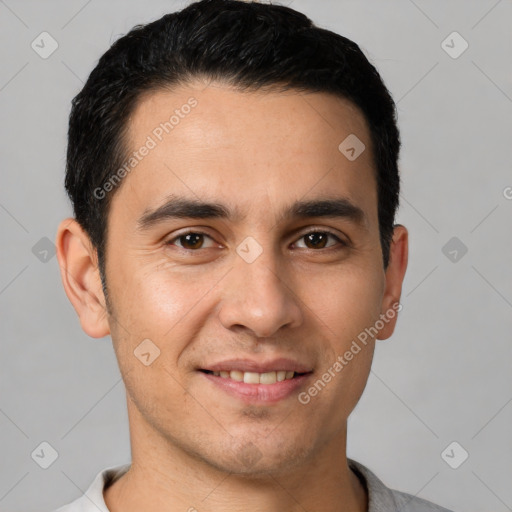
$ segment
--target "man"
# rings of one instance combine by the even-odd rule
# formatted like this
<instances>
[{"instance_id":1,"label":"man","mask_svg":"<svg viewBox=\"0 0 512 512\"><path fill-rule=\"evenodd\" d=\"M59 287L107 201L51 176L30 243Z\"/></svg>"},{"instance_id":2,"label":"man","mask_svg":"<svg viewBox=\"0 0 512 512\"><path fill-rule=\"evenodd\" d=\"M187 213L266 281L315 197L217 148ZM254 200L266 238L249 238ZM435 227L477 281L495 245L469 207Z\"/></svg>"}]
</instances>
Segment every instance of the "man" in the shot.
<instances>
[{"instance_id":1,"label":"man","mask_svg":"<svg viewBox=\"0 0 512 512\"><path fill-rule=\"evenodd\" d=\"M132 464L102 470L83 497L58 511L280 511L447 511L427 501L386 487L367 467L346 457L347 420L362 394L370 371L376 339L389 339L395 327L408 252L407 228L393 223L399 195L398 154L400 145L393 102L378 73L353 41L315 26L303 14L282 6L227 0L203 0L147 25L136 27L107 50L73 103L69 126L66 183L76 217L62 221L56 238L64 288L79 317L83 330L92 337L111 336L126 389L132 452Z\"/></svg>"}]
</instances>

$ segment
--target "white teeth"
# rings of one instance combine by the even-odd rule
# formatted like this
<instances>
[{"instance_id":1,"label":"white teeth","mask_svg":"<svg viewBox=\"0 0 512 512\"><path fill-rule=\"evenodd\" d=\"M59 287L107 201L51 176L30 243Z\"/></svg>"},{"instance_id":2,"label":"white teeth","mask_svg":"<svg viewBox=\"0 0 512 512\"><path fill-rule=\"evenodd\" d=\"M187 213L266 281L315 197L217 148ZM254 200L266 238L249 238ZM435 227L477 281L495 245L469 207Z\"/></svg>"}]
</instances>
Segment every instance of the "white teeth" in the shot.
<instances>
[{"instance_id":1,"label":"white teeth","mask_svg":"<svg viewBox=\"0 0 512 512\"><path fill-rule=\"evenodd\" d=\"M269 372L260 374L259 379L260 384L274 384L277 380L276 372L274 370L273 372Z\"/></svg>"},{"instance_id":2,"label":"white teeth","mask_svg":"<svg viewBox=\"0 0 512 512\"><path fill-rule=\"evenodd\" d=\"M288 380L294 378L295 372L291 371L274 371L262 373L252 372L243 372L235 370L229 372L225 371L213 372L213 375L222 377L223 378L230 378L236 381L252 384L273 384L277 382L281 382L284 380Z\"/></svg>"},{"instance_id":3,"label":"white teeth","mask_svg":"<svg viewBox=\"0 0 512 512\"><path fill-rule=\"evenodd\" d=\"M257 384L260 382L260 376L258 373L248 372L244 372L244 374L243 379L244 383Z\"/></svg>"},{"instance_id":4,"label":"white teeth","mask_svg":"<svg viewBox=\"0 0 512 512\"><path fill-rule=\"evenodd\" d=\"M244 379L244 373L240 371L233 371L229 372L229 377L234 380L242 382Z\"/></svg>"}]
</instances>

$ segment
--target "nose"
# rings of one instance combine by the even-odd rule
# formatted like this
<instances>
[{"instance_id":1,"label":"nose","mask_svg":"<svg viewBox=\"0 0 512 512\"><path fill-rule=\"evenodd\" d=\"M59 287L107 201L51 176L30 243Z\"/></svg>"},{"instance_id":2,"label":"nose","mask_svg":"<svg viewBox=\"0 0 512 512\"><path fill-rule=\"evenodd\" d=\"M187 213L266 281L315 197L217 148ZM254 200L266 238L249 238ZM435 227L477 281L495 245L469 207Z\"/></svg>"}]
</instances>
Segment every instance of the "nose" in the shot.
<instances>
[{"instance_id":1,"label":"nose","mask_svg":"<svg viewBox=\"0 0 512 512\"><path fill-rule=\"evenodd\" d=\"M236 256L234 266L224 279L223 299L220 305L219 314L220 321L225 328L230 330L243 328L249 330L253 336L260 338L270 337L277 333L282 327L295 328L301 325L303 320L303 314L299 298L292 291L293 279L286 279L285 273L270 250L265 250L250 264L241 257Z\"/></svg>"}]
</instances>

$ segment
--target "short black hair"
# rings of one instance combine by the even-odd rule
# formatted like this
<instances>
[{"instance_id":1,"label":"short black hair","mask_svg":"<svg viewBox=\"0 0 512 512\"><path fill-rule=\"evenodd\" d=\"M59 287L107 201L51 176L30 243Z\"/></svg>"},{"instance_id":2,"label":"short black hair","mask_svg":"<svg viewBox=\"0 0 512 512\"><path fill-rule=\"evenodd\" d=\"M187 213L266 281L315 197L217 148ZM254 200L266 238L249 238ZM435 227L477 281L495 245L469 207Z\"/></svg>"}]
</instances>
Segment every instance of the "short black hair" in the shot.
<instances>
[{"instance_id":1,"label":"short black hair","mask_svg":"<svg viewBox=\"0 0 512 512\"><path fill-rule=\"evenodd\" d=\"M370 63L356 43L334 32L317 27L307 16L286 6L236 0L200 0L177 12L167 14L154 22L136 26L112 45L99 60L81 91L73 98L69 122L65 187L73 205L75 218L88 235L96 251L103 287L106 292L105 269L107 222L110 202L117 188L100 196L95 191L114 177L130 151L126 144L130 115L144 93L188 84L197 79L220 82L236 87L239 91L264 89L270 87L310 92L326 92L351 101L363 113L371 135L371 149L376 172L379 228L384 268L388 266L395 214L398 207L400 182L398 168L400 140L396 119L396 107L376 68Z\"/></svg>"}]
</instances>

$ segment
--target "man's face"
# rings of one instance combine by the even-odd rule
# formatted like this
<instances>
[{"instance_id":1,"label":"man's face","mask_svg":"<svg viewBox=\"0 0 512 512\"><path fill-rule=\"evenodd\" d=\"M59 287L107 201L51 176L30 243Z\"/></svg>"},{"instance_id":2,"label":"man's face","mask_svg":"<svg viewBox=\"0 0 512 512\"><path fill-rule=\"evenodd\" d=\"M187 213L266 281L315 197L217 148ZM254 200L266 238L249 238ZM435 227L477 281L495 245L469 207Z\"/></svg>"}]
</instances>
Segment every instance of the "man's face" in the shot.
<instances>
[{"instance_id":1,"label":"man's face","mask_svg":"<svg viewBox=\"0 0 512 512\"><path fill-rule=\"evenodd\" d=\"M132 435L152 439L163 459L162 446L180 450L224 471L277 471L299 465L344 440L347 419L362 394L370 370L375 340L369 340L341 371L332 371L338 356L343 356L364 329L371 327L388 308L383 299L386 281L379 238L376 184L368 129L362 115L351 103L326 94L238 92L221 85L153 92L142 99L130 120L129 147L135 152L152 138L155 145L128 174L113 197L108 224L106 275L112 310L110 330L127 392ZM221 204L236 217L153 215L154 211L176 198ZM290 216L285 213L296 202L333 200L344 199L362 210L363 216L338 215ZM270 383L293 365L305 375L273 384L238 383L236 370L263 369ZM354 161L347 158L337 147L352 133L367 147ZM331 368L331 379L305 404L304 394ZM169 133L154 130L178 109L182 115ZM192 95L197 101L196 107L180 109ZM207 372L235 370L228 377ZM246 375L248 381L259 376Z\"/></svg>"}]
</instances>

